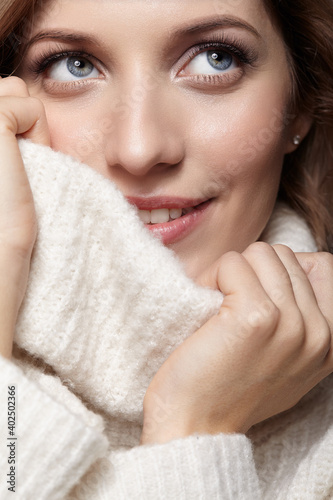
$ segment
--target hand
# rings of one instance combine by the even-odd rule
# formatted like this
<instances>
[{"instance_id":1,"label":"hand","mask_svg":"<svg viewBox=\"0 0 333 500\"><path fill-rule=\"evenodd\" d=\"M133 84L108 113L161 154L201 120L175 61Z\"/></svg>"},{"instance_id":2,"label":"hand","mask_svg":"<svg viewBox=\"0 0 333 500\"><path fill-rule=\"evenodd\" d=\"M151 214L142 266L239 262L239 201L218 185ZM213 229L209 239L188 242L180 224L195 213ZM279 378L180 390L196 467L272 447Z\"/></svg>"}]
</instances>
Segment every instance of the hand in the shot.
<instances>
[{"instance_id":1,"label":"hand","mask_svg":"<svg viewBox=\"0 0 333 500\"><path fill-rule=\"evenodd\" d=\"M43 104L37 99L30 97L25 83L17 77L0 79L0 173L1 177L0 192L0 354L6 357L11 356L13 334L18 311L22 301L26 288L32 249L35 241L37 228L33 198L17 142L17 136L22 136L40 144L49 145L50 141L46 118Z\"/></svg>"},{"instance_id":2,"label":"hand","mask_svg":"<svg viewBox=\"0 0 333 500\"><path fill-rule=\"evenodd\" d=\"M251 426L292 407L321 380L333 371L332 333L333 329L333 257L329 254L295 254L288 248L280 245L272 247L264 243L254 243L241 254L234 252L227 253L200 278L201 285L220 289L226 295L220 311L173 352L157 373L148 388L144 402L144 421L141 443L160 443L197 433L213 434L238 432L246 433Z\"/></svg>"}]
</instances>

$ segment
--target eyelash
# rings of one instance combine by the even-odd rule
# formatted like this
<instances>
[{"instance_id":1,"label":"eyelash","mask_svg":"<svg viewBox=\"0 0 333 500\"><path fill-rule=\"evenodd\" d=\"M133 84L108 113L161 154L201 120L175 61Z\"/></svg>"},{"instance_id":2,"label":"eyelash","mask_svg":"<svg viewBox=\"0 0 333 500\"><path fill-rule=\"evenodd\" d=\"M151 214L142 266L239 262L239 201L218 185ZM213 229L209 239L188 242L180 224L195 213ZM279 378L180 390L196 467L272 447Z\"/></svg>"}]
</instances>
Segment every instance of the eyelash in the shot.
<instances>
[{"instance_id":1,"label":"eyelash","mask_svg":"<svg viewBox=\"0 0 333 500\"><path fill-rule=\"evenodd\" d=\"M257 58L257 56L252 49L251 49L244 44L243 41L234 39L231 40L224 37L217 37L215 38L210 38L210 40L194 46L189 49L189 60L192 60L193 57L206 50L211 50L216 49L225 51L236 57L240 63L245 64L253 64Z\"/></svg>"},{"instance_id":2,"label":"eyelash","mask_svg":"<svg viewBox=\"0 0 333 500\"><path fill-rule=\"evenodd\" d=\"M37 76L42 74L55 63L63 59L71 57L78 57L87 59L90 62L95 65L98 64L97 60L89 54L83 50L69 51L64 51L59 48L59 51L51 50L48 52L41 53L39 57L34 61L32 63L29 70Z\"/></svg>"},{"instance_id":3,"label":"eyelash","mask_svg":"<svg viewBox=\"0 0 333 500\"><path fill-rule=\"evenodd\" d=\"M222 35L210 36L210 40L193 46L187 51L189 52L187 60L182 67L182 71L193 59L193 58L203 52L212 50L223 51L235 57L240 67L243 68L246 66L253 67L259 55L252 48L247 46L243 41L230 36L226 37L223 33ZM218 74L200 74L187 77L197 82L208 83L210 84L227 83L232 81L232 76L228 73L222 73Z\"/></svg>"},{"instance_id":4,"label":"eyelash","mask_svg":"<svg viewBox=\"0 0 333 500\"><path fill-rule=\"evenodd\" d=\"M214 50L224 51L235 57L240 67L253 66L257 59L257 54L253 49L249 47L241 40L234 38L227 37L223 35L211 36L209 41L204 42L194 45L187 50L187 55L186 60L181 69L180 72L194 59L194 57L205 51ZM40 54L39 58L31 63L30 71L37 76L39 76L46 72L53 64L63 59L71 57L78 57L86 59L95 66L100 67L101 63L90 54L83 50L65 51L58 47L58 49L53 49ZM230 80L230 76L228 73L222 74L211 74L207 75L203 74L192 75L187 77L193 81L212 84ZM72 85L77 83L82 84L85 80L62 83L62 85Z\"/></svg>"}]
</instances>

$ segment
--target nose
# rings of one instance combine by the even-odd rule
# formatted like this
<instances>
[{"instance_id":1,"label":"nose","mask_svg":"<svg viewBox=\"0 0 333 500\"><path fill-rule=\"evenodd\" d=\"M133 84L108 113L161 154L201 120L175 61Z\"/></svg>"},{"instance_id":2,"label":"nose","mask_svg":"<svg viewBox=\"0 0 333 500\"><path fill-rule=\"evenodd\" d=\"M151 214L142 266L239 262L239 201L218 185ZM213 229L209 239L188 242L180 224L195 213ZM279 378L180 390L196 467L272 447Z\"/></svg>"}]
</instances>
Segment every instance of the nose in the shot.
<instances>
[{"instance_id":1,"label":"nose","mask_svg":"<svg viewBox=\"0 0 333 500\"><path fill-rule=\"evenodd\" d=\"M158 87L151 89L143 89L137 96L133 91L122 92L117 106L112 111L113 131L107 142L106 151L106 162L111 172L117 170L118 175L125 171L134 176L144 176L153 170L155 172L163 170L180 163L184 156L184 146L179 127L179 112L177 115L177 105L167 91L162 92Z\"/></svg>"}]
</instances>

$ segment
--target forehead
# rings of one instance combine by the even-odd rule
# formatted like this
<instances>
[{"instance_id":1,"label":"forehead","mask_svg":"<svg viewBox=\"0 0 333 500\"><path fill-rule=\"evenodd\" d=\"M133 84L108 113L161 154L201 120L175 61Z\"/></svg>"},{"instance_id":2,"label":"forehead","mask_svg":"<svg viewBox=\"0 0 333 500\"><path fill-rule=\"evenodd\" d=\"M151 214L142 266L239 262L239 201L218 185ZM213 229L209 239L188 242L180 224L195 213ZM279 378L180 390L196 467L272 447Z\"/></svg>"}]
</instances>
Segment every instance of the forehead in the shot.
<instances>
[{"instance_id":1,"label":"forehead","mask_svg":"<svg viewBox=\"0 0 333 500\"><path fill-rule=\"evenodd\" d=\"M83 28L89 33L98 30L106 30L110 36L130 32L132 36L142 36L157 37L164 34L170 34L185 23L189 25L203 19L210 19L233 18L245 21L251 25L257 30L268 36L273 29L269 15L262 0L49 0L42 3L36 13L33 28L33 32L47 28L50 29L58 27L60 22L62 28L74 29Z\"/></svg>"}]
</instances>

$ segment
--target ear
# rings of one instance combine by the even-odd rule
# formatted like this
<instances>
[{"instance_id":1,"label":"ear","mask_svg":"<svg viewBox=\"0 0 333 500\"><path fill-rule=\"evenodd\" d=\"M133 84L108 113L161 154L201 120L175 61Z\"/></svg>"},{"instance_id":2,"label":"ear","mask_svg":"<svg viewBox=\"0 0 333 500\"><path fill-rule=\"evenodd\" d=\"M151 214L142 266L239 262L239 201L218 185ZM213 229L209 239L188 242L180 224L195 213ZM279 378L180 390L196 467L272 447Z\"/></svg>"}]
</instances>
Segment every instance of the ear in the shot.
<instances>
[{"instance_id":1,"label":"ear","mask_svg":"<svg viewBox=\"0 0 333 500\"><path fill-rule=\"evenodd\" d=\"M293 121L287 128L286 144L286 148L285 153L286 154L294 152L305 138L309 132L313 123L313 119L309 115L304 113L297 116Z\"/></svg>"}]
</instances>

